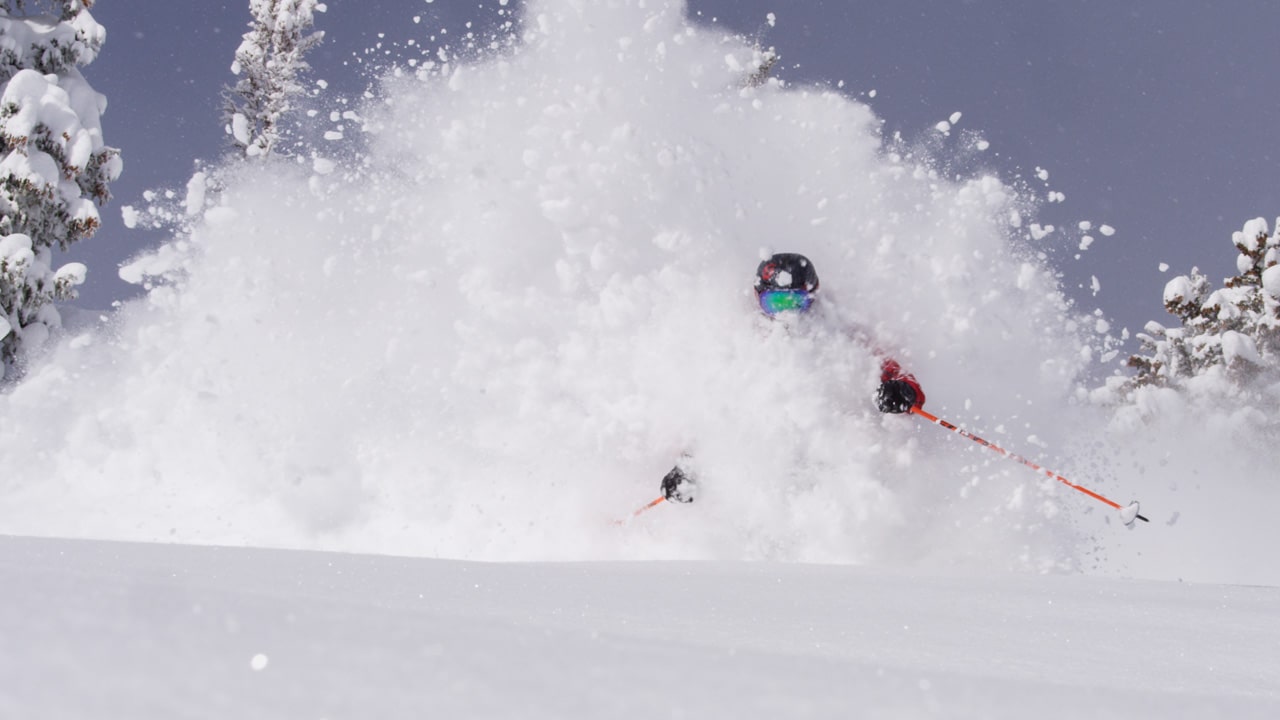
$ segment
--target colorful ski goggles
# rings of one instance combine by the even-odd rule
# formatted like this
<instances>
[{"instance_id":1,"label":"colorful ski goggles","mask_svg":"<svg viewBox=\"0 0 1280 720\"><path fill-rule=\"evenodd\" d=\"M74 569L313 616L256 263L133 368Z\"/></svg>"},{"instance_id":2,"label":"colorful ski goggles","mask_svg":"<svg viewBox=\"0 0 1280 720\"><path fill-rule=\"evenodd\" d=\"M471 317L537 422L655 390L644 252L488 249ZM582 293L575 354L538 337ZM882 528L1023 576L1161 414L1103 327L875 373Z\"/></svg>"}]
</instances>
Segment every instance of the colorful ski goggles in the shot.
<instances>
[{"instance_id":1,"label":"colorful ski goggles","mask_svg":"<svg viewBox=\"0 0 1280 720\"><path fill-rule=\"evenodd\" d=\"M812 293L802 290L768 290L758 295L760 307L766 314L773 315L780 312L791 311L805 312L813 303L814 297Z\"/></svg>"}]
</instances>

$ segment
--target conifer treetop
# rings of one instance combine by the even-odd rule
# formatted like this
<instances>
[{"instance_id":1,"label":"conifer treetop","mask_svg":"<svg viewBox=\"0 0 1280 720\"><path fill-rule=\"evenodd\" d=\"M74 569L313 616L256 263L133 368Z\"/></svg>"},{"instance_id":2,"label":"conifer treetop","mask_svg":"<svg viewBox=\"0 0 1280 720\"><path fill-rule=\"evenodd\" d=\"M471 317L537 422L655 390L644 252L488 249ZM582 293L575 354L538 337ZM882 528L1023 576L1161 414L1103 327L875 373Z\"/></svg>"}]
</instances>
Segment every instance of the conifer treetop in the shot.
<instances>
[{"instance_id":1,"label":"conifer treetop","mask_svg":"<svg viewBox=\"0 0 1280 720\"><path fill-rule=\"evenodd\" d=\"M293 99L304 92L298 78L310 68L303 56L323 40L323 31L310 32L316 12L325 12L326 6L317 0L250 0L250 11L253 18L231 65L231 72L239 78L234 86L226 89L223 115L226 131L235 146L250 158L270 155L281 137L280 122L291 109Z\"/></svg>"}]
</instances>

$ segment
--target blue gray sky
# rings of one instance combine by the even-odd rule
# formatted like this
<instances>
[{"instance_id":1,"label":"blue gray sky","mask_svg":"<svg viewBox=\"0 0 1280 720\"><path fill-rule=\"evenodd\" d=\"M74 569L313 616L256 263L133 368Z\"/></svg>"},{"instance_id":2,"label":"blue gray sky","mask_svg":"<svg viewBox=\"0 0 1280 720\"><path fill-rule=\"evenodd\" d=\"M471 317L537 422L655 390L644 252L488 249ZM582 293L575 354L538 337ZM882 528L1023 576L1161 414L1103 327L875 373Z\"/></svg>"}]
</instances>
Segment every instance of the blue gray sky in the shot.
<instances>
[{"instance_id":1,"label":"blue gray sky","mask_svg":"<svg viewBox=\"0 0 1280 720\"><path fill-rule=\"evenodd\" d=\"M832 84L866 101L884 121L887 131L918 137L956 111L964 113L959 128L979 132L992 144L980 167L1030 179L1038 166L1050 172L1048 188L1065 193L1066 203L1048 206L1040 218L1072 233L1045 242L1083 309L1101 308L1121 326L1137 329L1147 320L1166 320L1159 298L1166 281L1198 264L1216 284L1235 269L1229 235L1251 217L1280 215L1280 184L1274 180L1277 153L1274 126L1280 111L1273 75L1280 62L1280 5L1269 0L1237 0L1227 3L975 0L938 1L689 0L692 15L776 45L783 58L776 75L793 82ZM220 88L233 80L228 68L249 17L247 0L170 3L99 0L92 12L108 32L107 45L85 76L110 102L103 123L107 143L120 148L126 165L100 233L72 253L91 267L81 304L100 308L135 291L115 277L116 266L160 237L121 224L119 207L140 202L144 189L183 186L196 160L215 160L226 147L218 113ZM317 18L328 39L309 59L334 92L349 94L364 88L371 48L424 37L442 26L457 30L476 12L491 18L498 0L327 0L329 12ZM1116 235L1098 239L1077 261L1074 257L1081 220L1115 226ZM1097 298L1087 289L1094 275L1102 286Z\"/></svg>"}]
</instances>

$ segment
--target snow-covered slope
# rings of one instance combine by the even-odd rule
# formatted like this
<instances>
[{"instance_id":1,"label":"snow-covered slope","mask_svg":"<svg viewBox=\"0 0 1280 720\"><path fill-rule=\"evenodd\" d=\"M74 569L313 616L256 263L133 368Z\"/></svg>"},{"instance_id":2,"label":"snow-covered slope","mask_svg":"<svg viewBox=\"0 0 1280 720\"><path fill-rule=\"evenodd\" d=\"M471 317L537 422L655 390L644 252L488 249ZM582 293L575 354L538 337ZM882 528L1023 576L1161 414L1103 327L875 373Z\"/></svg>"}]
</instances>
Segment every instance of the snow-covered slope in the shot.
<instances>
[{"instance_id":1,"label":"snow-covered slope","mask_svg":"<svg viewBox=\"0 0 1280 720\"><path fill-rule=\"evenodd\" d=\"M0 607L0 716L16 718L331 718L817 718L881 717L1082 718L1273 718L1280 714L1280 589L1025 575L949 576L848 567L768 563L661 563L495 564L306 552L0 538L0 577L6 596Z\"/></svg>"}]
</instances>

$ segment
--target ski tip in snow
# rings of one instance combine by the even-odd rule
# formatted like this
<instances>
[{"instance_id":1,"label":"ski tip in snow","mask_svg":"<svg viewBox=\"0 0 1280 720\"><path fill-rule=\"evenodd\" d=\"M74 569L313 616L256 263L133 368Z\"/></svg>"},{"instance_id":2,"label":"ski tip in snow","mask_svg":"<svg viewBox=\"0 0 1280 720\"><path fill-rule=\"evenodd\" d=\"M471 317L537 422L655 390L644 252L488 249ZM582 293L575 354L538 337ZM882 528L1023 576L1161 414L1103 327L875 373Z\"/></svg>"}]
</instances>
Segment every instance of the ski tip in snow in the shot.
<instances>
[{"instance_id":1,"label":"ski tip in snow","mask_svg":"<svg viewBox=\"0 0 1280 720\"><path fill-rule=\"evenodd\" d=\"M1147 518L1140 514L1140 507L1138 501L1133 501L1127 506L1120 509L1120 515L1125 525L1132 526L1135 520L1140 520L1144 522L1150 522Z\"/></svg>"}]
</instances>

